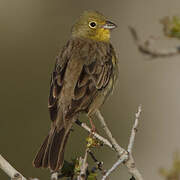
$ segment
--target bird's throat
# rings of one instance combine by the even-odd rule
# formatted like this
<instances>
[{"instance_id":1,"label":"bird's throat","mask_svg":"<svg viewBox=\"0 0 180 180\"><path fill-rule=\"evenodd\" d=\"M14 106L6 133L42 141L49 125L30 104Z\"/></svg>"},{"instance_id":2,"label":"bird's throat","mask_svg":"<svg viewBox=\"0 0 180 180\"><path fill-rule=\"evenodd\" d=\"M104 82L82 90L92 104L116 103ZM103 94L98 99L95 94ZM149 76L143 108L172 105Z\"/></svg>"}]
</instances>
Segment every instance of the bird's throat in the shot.
<instances>
[{"instance_id":1,"label":"bird's throat","mask_svg":"<svg viewBox=\"0 0 180 180\"><path fill-rule=\"evenodd\" d=\"M91 36L90 38L97 41L105 42L109 42L110 38L110 31L107 29L102 28L97 30L95 35Z\"/></svg>"}]
</instances>

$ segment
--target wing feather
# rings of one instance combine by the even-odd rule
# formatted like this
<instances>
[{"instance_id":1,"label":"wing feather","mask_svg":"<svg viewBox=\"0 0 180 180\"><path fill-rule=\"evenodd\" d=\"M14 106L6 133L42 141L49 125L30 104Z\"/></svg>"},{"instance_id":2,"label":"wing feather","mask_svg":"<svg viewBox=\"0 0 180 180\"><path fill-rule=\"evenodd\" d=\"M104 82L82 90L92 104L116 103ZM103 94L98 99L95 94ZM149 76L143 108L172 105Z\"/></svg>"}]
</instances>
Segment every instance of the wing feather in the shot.
<instances>
[{"instance_id":1,"label":"wing feather","mask_svg":"<svg viewBox=\"0 0 180 180\"><path fill-rule=\"evenodd\" d=\"M50 115L51 120L54 121L56 120L58 111L58 101L59 97L63 84L63 80L67 65L70 58L70 56L72 49L73 45L73 41L68 41L66 45L64 46L62 50L57 57L56 60L55 66L53 71L51 75L50 87L50 91L48 103L48 107Z\"/></svg>"},{"instance_id":2,"label":"wing feather","mask_svg":"<svg viewBox=\"0 0 180 180\"><path fill-rule=\"evenodd\" d=\"M102 43L100 49L92 50L92 46L88 47L94 52L94 56L91 52L90 56L86 56L85 53L85 49L86 49L88 53L89 51L87 44L86 47L83 52L83 58L87 58L84 64L84 65L83 69L81 73L75 89L75 97L72 102L72 108L70 114L73 114L73 112L78 112L83 110L87 110L88 108L99 91L103 91L106 87L107 86L109 81L112 76L113 65L112 60L112 56L114 55L111 49L112 47L109 43L109 45ZM98 47L99 45L95 44L97 45L93 47Z\"/></svg>"}]
</instances>

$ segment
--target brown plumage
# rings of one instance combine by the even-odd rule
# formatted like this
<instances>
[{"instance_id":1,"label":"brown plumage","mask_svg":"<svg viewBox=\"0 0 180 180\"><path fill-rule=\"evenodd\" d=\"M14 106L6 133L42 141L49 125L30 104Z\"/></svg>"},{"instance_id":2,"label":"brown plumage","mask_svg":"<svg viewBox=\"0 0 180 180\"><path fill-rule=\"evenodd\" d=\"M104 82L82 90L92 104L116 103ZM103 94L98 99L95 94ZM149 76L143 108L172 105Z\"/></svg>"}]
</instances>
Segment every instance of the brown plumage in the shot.
<instances>
[{"instance_id":1,"label":"brown plumage","mask_svg":"<svg viewBox=\"0 0 180 180\"><path fill-rule=\"evenodd\" d=\"M108 32L116 26L105 19L104 16L97 12L93 11L89 11L84 13L73 27L72 32L72 36L63 48L57 57L54 69L52 73L48 109L49 107L50 116L52 123L50 131L48 135L45 139L41 147L34 160L34 166L38 168L40 167L49 168L55 172L63 166L65 146L72 126L80 112L85 112L91 118L95 110L100 108L112 90L117 76L117 59L113 48L109 41L110 36ZM96 27L91 27L92 23L96 22Z\"/></svg>"}]
</instances>

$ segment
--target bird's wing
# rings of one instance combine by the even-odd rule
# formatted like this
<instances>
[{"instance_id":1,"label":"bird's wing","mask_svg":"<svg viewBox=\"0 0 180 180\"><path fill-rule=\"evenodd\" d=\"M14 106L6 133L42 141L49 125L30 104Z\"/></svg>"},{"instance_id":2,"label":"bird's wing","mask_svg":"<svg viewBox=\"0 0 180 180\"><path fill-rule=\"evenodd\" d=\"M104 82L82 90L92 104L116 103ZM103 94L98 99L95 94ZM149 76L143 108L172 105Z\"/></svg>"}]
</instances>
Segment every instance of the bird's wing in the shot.
<instances>
[{"instance_id":1,"label":"bird's wing","mask_svg":"<svg viewBox=\"0 0 180 180\"><path fill-rule=\"evenodd\" d=\"M84 65L81 72L79 79L77 82L74 92L74 97L72 101L71 107L72 107L69 113L70 115L74 112L83 111L83 110L88 111L89 106L90 106L98 92L102 91L105 89L109 82L112 77L113 69L113 63L112 59L115 58L115 53L113 48L111 44L105 43L99 43L97 42L93 44L89 43L85 44L81 50L81 58L84 59Z\"/></svg>"},{"instance_id":2,"label":"bird's wing","mask_svg":"<svg viewBox=\"0 0 180 180\"><path fill-rule=\"evenodd\" d=\"M63 48L57 57L56 60L55 66L53 71L51 75L50 87L50 91L48 103L48 108L50 113L50 117L52 121L55 121L57 117L58 109L58 103L59 95L61 91L63 85L63 81L67 65L70 58L71 52L73 48L72 41L68 41L68 42Z\"/></svg>"}]
</instances>

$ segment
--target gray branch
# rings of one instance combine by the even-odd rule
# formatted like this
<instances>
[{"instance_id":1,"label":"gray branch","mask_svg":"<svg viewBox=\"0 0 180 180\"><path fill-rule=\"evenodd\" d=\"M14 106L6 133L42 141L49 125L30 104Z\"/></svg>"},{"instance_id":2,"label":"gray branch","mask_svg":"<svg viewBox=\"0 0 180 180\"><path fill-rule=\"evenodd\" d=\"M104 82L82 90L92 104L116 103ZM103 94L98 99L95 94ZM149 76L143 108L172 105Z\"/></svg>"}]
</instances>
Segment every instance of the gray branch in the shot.
<instances>
[{"instance_id":1,"label":"gray branch","mask_svg":"<svg viewBox=\"0 0 180 180\"><path fill-rule=\"evenodd\" d=\"M80 164L80 173L78 177L77 176L77 180L85 180L86 178L86 171L88 167L87 159L88 153L88 148L86 148L84 158L80 158L79 162Z\"/></svg>"},{"instance_id":2,"label":"gray branch","mask_svg":"<svg viewBox=\"0 0 180 180\"><path fill-rule=\"evenodd\" d=\"M12 180L40 180L37 178L27 178L25 177L19 172L4 158L3 157L0 153L0 167L11 179ZM57 180L58 178L58 173L55 172L51 174L51 176L50 180Z\"/></svg>"},{"instance_id":3,"label":"gray branch","mask_svg":"<svg viewBox=\"0 0 180 180\"><path fill-rule=\"evenodd\" d=\"M132 155L132 150L134 143L135 137L137 130L139 119L142 109L141 104L138 108L138 112L135 115L135 122L132 129L130 138L128 148L128 150L123 149L117 142L115 138L113 137L111 132L107 126L107 125L104 119L99 110L96 111L96 115L100 121L104 130L109 138L115 149L116 150L119 157L118 161L113 165L111 169L109 169L103 177L102 180L105 180L120 164L124 163L128 169L129 173L137 180L143 180L143 178L141 174L135 165L135 162Z\"/></svg>"},{"instance_id":4,"label":"gray branch","mask_svg":"<svg viewBox=\"0 0 180 180\"><path fill-rule=\"evenodd\" d=\"M7 160L2 157L2 155L0 155L0 167L11 179L12 180L27 180L25 177L14 168L13 168Z\"/></svg>"}]
</instances>

